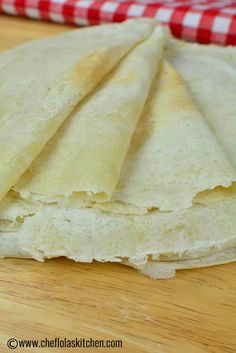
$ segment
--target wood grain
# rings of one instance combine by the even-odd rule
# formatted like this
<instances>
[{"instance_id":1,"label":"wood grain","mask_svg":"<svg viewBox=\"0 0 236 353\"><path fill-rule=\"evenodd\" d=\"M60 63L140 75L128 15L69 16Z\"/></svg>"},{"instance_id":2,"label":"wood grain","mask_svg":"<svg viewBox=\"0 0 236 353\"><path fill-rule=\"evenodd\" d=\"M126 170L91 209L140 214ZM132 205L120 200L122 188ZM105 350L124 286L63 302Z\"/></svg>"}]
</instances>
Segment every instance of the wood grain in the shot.
<instances>
[{"instance_id":1,"label":"wood grain","mask_svg":"<svg viewBox=\"0 0 236 353\"><path fill-rule=\"evenodd\" d=\"M155 281L139 274L135 270L116 264L77 264L66 259L56 259L41 263L31 260L7 259L0 261L0 352L11 352L6 347L6 341L12 337L23 339L61 338L90 337L97 339L123 339L123 348L119 349L32 349L16 349L15 352L101 352L158 353L234 353L236 349L236 264L231 264L209 268L184 271L178 272L177 277L171 280ZM71 27L4 16L0 16L0 49L3 50L32 39L45 37L71 29Z\"/></svg>"}]
</instances>

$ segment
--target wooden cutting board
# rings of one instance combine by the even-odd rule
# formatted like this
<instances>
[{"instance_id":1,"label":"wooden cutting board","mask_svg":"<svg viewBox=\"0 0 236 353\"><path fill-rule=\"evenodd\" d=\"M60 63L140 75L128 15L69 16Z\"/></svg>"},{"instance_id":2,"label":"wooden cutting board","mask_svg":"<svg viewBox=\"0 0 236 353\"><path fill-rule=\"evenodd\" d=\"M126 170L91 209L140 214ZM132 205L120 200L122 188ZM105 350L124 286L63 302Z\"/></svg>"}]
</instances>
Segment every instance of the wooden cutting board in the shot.
<instances>
[{"instance_id":1,"label":"wooden cutting board","mask_svg":"<svg viewBox=\"0 0 236 353\"><path fill-rule=\"evenodd\" d=\"M123 341L123 347L118 349L98 348L71 349L47 348L18 348L14 352L86 352L169 353L236 353L236 263L209 268L183 271L178 272L177 277L169 280L156 281L139 274L133 269L117 264L77 264L66 259L58 259L40 263L32 260L4 259L0 261L0 353L11 351L5 346L9 338L24 339L49 339L62 338L73 339L86 338ZM0 16L0 49L4 50L26 41L59 33L71 29L72 27L5 16Z\"/></svg>"}]
</instances>

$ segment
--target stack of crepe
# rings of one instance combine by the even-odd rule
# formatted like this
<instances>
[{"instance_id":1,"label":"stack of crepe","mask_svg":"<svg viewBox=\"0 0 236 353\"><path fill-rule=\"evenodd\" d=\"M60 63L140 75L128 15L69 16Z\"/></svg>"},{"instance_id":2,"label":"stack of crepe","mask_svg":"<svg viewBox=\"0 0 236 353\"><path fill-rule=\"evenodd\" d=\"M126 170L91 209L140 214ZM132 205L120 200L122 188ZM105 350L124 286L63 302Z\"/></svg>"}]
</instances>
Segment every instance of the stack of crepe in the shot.
<instances>
[{"instance_id":1,"label":"stack of crepe","mask_svg":"<svg viewBox=\"0 0 236 353\"><path fill-rule=\"evenodd\" d=\"M236 261L236 131L236 49L232 47L223 48L182 42L173 39L169 33L153 20L139 19L126 22L76 30L58 36L32 42L2 53L0 59L0 256L5 257L21 257L42 260L62 256L81 262L104 261L118 262L135 267L143 273L155 278L166 278L174 275L176 269L191 268Z\"/></svg>"}]
</instances>

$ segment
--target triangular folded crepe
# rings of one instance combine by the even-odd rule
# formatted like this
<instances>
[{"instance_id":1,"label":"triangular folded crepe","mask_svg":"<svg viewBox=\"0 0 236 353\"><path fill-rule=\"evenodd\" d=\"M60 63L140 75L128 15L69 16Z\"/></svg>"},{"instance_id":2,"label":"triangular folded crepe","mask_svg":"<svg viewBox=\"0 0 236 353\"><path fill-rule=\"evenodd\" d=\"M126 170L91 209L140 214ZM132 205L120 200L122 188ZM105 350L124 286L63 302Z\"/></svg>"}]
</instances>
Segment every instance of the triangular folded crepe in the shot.
<instances>
[{"instance_id":1,"label":"triangular folded crepe","mask_svg":"<svg viewBox=\"0 0 236 353\"><path fill-rule=\"evenodd\" d=\"M0 200L17 181L20 176L29 166L63 121L79 101L92 90L105 74L115 66L122 56L136 44L149 36L154 26L155 21L142 19L138 21L128 21L123 24L108 25L76 30L62 35L25 44L0 55L0 122L1 126L0 133Z\"/></svg>"},{"instance_id":2,"label":"triangular folded crepe","mask_svg":"<svg viewBox=\"0 0 236 353\"><path fill-rule=\"evenodd\" d=\"M236 51L235 47L218 47L214 45L200 45L192 43L187 43L169 38L166 44L165 56L178 71L184 80L188 88L190 93L207 122L230 158L232 163L236 166L236 108L235 90L236 84Z\"/></svg>"},{"instance_id":3,"label":"triangular folded crepe","mask_svg":"<svg viewBox=\"0 0 236 353\"><path fill-rule=\"evenodd\" d=\"M127 151L134 131L150 89L161 56L164 39L161 26L158 26L150 38L132 50L101 84L77 107L42 152L25 175L20 180L14 189L18 191L25 197L28 193L33 199L38 198L49 200L70 196L74 193L77 198L98 201L108 201L114 192Z\"/></svg>"},{"instance_id":4,"label":"triangular folded crepe","mask_svg":"<svg viewBox=\"0 0 236 353\"><path fill-rule=\"evenodd\" d=\"M236 167L236 101L235 97L236 77L236 52L235 47L228 47L222 48L214 45L208 46L182 42L169 37L166 43L165 57L170 61L182 76L188 88L190 93L207 122L209 126L217 138L235 169ZM219 202L233 194L236 195L236 186L235 184L229 189L218 188L212 192L207 191L197 195L195 202L206 204L210 202Z\"/></svg>"},{"instance_id":5,"label":"triangular folded crepe","mask_svg":"<svg viewBox=\"0 0 236 353\"><path fill-rule=\"evenodd\" d=\"M126 158L119 182L112 199L147 209L158 208L162 210L175 210L190 207L192 203L192 199L201 191L214 188L219 185L229 187L236 178L236 171L230 163L228 156L222 148L219 142L210 129L197 107L193 102L182 79L169 63L165 62L155 80L140 121L133 138L130 149Z\"/></svg>"}]
</instances>

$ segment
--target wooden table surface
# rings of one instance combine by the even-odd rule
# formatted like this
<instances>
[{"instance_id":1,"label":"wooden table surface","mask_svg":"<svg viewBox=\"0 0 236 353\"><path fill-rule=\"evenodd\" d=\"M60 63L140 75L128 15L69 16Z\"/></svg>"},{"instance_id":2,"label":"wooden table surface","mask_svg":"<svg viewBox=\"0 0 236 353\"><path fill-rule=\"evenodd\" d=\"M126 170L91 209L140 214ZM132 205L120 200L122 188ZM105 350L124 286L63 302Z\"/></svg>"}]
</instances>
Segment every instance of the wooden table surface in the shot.
<instances>
[{"instance_id":1,"label":"wooden table surface","mask_svg":"<svg viewBox=\"0 0 236 353\"><path fill-rule=\"evenodd\" d=\"M156 281L139 274L133 269L116 264L77 264L66 259L56 259L41 263L32 260L2 259L0 265L0 353L10 351L6 346L6 341L12 337L19 339L68 338L119 339L123 340L123 348L117 349L99 348L70 349L50 348L46 349L30 348L13 350L17 352L87 352L168 353L236 353L236 264L229 264L210 268L182 271L178 272L177 277L169 280ZM5 16L0 16L0 49L3 50L32 39L44 37L65 31L72 27Z\"/></svg>"}]
</instances>

